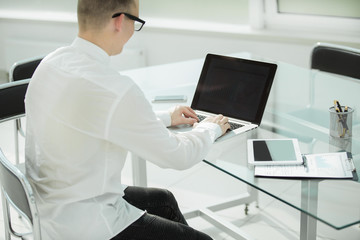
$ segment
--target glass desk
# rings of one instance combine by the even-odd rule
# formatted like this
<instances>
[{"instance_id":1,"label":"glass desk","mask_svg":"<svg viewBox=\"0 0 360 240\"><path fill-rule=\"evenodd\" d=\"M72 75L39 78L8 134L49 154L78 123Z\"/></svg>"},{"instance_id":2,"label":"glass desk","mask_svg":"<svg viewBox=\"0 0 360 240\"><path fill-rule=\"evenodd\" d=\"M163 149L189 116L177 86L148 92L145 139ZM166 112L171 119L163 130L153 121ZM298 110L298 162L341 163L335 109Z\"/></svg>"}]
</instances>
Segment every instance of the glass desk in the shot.
<instances>
[{"instance_id":1,"label":"glass desk","mask_svg":"<svg viewBox=\"0 0 360 240\"><path fill-rule=\"evenodd\" d=\"M254 177L254 168L247 164L247 155L246 140L250 138L275 138L294 137L299 139L301 149L307 149L307 152L323 152L336 151L336 148L340 150L344 148L332 145L327 142L309 137L303 136L301 132L291 131L279 130L275 127L271 127L264 124L264 126L225 142L216 145L205 162L210 165L258 190L271 196L276 199L301 211L301 220L300 225L301 234L300 239L316 239L316 219L336 229L342 229L360 223L360 186L359 182L350 180L300 179L290 179ZM357 166L359 166L359 155L355 154L355 161ZM230 152L226 149L232 149ZM349 144L345 144L347 148Z\"/></svg>"},{"instance_id":2,"label":"glass desk","mask_svg":"<svg viewBox=\"0 0 360 240\"><path fill-rule=\"evenodd\" d=\"M357 112L360 108L360 80L325 73L299 67L287 63L277 62L278 68L262 122L259 128L228 140L214 144L213 148L204 161L208 164L255 189L275 198L301 212L300 227L300 239L316 239L316 222L320 221L336 229L341 229L360 223L360 182L351 180L297 179L264 178L254 177L254 169L247 164L247 157L246 140L250 138L298 138L302 154L344 151L351 151L356 168L360 171L360 116ZM195 60L128 71L122 74L132 77L143 90L150 101L155 95L188 95L188 100L186 104L190 105L202 67L203 59ZM328 109L336 98L344 105L348 105L356 109L353 121L353 138L345 140L329 137L329 116ZM234 199L229 203L223 203L185 214L188 218L200 215L221 228L237 239L251 239L251 237L238 230L231 224L215 220L214 213L218 210L240 204L256 201L257 197L257 191L252 191L240 200ZM139 169L138 182L142 185L146 185L146 167L144 161L140 161L135 167ZM271 61L246 53L232 54L239 57L272 62ZM153 104L154 110L162 110L167 109L174 104ZM290 186L285 192L282 186L284 185Z\"/></svg>"}]
</instances>

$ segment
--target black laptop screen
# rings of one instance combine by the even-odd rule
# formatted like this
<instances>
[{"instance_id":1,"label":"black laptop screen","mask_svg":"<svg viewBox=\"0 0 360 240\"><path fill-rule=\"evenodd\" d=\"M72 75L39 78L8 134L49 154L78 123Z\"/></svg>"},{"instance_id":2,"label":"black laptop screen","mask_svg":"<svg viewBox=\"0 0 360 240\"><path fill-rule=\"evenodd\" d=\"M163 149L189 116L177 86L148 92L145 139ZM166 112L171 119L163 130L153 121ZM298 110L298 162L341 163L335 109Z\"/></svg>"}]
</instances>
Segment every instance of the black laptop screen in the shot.
<instances>
[{"instance_id":1,"label":"black laptop screen","mask_svg":"<svg viewBox=\"0 0 360 240\"><path fill-rule=\"evenodd\" d=\"M200 110L230 117L243 120L257 124L260 124L273 81L277 66L276 64L255 61L223 56L208 54L205 61L191 107L196 110Z\"/></svg>"}]
</instances>

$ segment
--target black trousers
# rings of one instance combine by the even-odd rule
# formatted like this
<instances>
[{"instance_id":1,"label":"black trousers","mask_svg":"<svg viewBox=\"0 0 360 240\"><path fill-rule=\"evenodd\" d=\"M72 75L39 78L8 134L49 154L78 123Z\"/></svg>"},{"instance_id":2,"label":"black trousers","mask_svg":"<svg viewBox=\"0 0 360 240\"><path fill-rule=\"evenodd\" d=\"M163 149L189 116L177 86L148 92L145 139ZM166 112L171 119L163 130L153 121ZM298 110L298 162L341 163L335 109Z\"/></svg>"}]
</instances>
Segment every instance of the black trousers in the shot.
<instances>
[{"instance_id":1,"label":"black trousers","mask_svg":"<svg viewBox=\"0 0 360 240\"><path fill-rule=\"evenodd\" d=\"M129 187L125 191L125 196L123 197L127 202L140 209L148 211L148 212L123 231L110 240L212 240L209 236L194 229L189 227L178 206L177 202L172 193L166 190L153 188Z\"/></svg>"}]
</instances>

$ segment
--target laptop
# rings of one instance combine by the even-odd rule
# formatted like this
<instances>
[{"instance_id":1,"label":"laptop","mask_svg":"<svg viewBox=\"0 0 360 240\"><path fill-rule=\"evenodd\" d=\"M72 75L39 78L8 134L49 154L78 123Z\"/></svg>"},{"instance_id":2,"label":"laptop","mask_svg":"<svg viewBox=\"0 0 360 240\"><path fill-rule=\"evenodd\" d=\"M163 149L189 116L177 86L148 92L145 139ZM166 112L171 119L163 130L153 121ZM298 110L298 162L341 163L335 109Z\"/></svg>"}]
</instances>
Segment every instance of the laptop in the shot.
<instances>
[{"instance_id":1,"label":"laptop","mask_svg":"<svg viewBox=\"0 0 360 240\"><path fill-rule=\"evenodd\" d=\"M191 106L197 114L200 120L210 116L221 114L228 117L232 129L217 140L218 141L223 140L256 128L260 125L268 98L275 74L277 68L276 64L238 58L233 57L207 54Z\"/></svg>"}]
</instances>

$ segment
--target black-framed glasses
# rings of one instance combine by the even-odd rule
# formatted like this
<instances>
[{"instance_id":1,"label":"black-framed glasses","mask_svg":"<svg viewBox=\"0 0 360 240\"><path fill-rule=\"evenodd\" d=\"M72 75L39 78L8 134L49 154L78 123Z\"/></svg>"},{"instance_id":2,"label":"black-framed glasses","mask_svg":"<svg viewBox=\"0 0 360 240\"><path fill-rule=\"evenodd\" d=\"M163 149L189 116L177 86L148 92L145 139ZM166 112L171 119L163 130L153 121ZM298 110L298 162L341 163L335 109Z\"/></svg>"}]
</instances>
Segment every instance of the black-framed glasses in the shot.
<instances>
[{"instance_id":1,"label":"black-framed glasses","mask_svg":"<svg viewBox=\"0 0 360 240\"><path fill-rule=\"evenodd\" d=\"M134 30L136 31L140 31L144 25L145 23L145 21L137 17L127 13L123 12L118 12L120 13L116 13L112 15L112 19L113 18L119 17L122 13L123 14L130 19L135 21L134 24Z\"/></svg>"}]
</instances>

